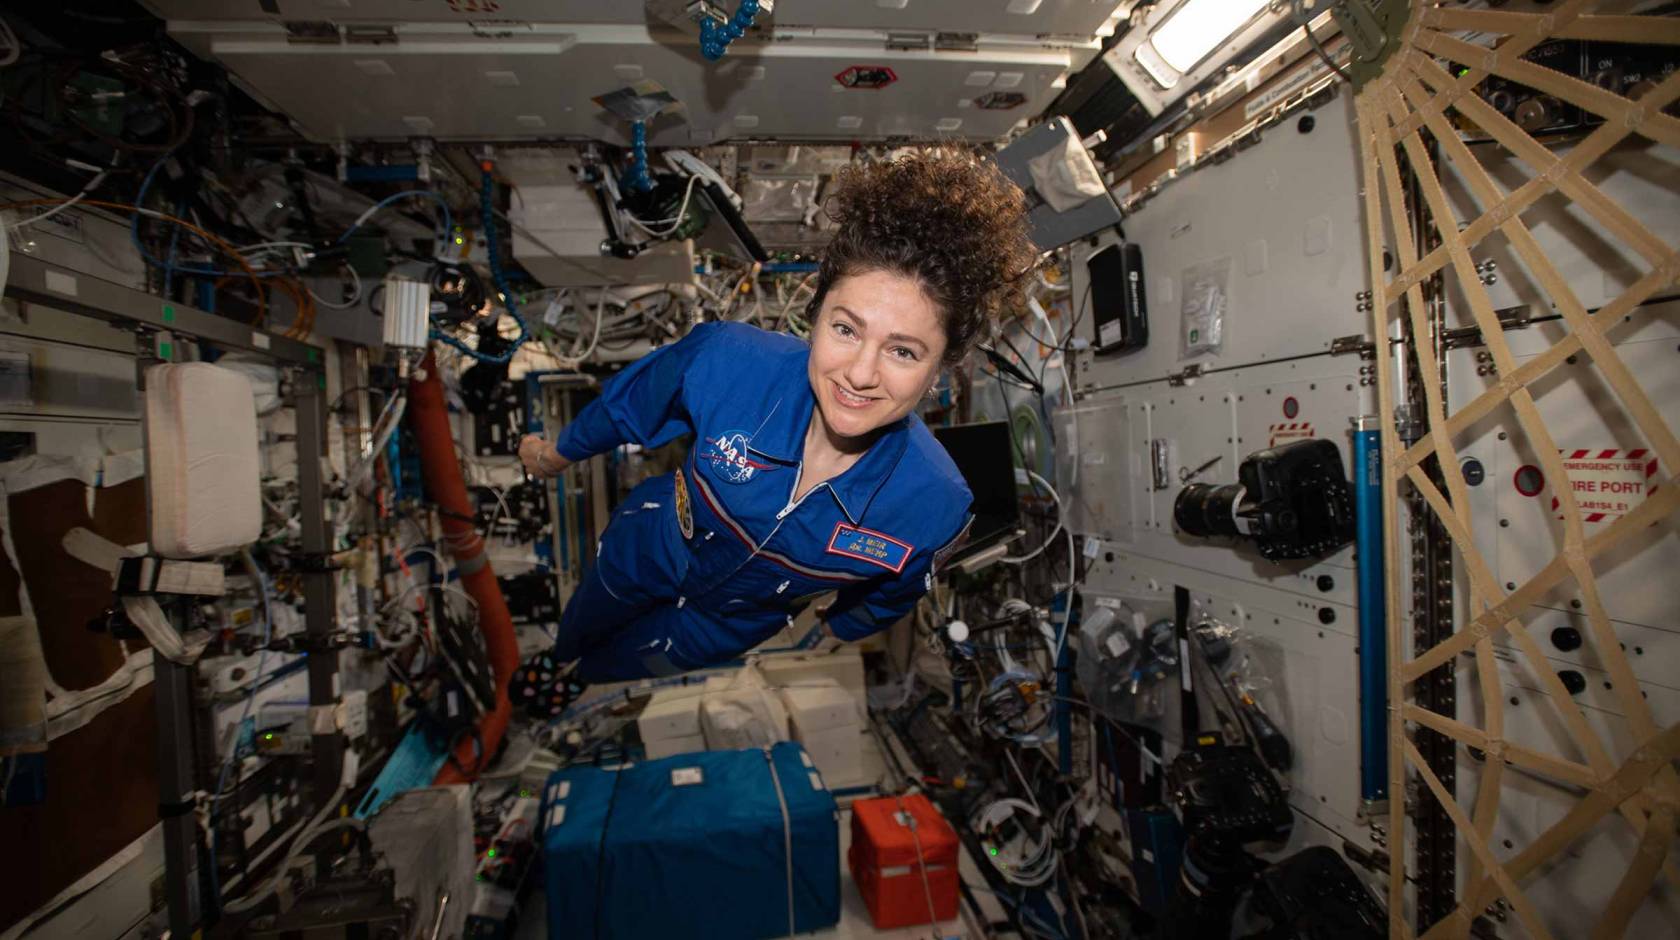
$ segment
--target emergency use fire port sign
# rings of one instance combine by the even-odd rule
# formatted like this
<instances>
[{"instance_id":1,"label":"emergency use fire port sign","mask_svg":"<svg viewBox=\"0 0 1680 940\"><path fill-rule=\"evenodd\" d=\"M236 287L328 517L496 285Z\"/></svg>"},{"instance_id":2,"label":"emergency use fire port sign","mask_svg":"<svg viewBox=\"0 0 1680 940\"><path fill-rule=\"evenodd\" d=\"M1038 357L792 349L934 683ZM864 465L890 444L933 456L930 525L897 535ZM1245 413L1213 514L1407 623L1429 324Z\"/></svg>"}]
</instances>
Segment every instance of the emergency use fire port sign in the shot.
<instances>
[{"instance_id":1,"label":"emergency use fire port sign","mask_svg":"<svg viewBox=\"0 0 1680 940\"><path fill-rule=\"evenodd\" d=\"M1652 488L1657 470L1657 458L1646 449L1578 449L1561 451L1570 489L1585 523L1610 521L1631 512L1645 500ZM1551 508L1563 519L1561 500L1554 495Z\"/></svg>"}]
</instances>

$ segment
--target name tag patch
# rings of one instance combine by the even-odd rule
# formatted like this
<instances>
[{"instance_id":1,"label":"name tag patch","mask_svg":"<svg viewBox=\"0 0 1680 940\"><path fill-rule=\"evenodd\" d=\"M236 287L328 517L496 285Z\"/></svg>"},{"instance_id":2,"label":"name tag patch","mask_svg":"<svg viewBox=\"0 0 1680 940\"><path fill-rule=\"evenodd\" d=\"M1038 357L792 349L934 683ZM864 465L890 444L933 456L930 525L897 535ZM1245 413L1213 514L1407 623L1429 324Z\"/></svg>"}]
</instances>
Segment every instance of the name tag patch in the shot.
<instances>
[{"instance_id":1,"label":"name tag patch","mask_svg":"<svg viewBox=\"0 0 1680 940\"><path fill-rule=\"evenodd\" d=\"M872 563L897 573L902 572L913 550L913 546L885 534L853 526L846 523L838 523L825 551L832 553Z\"/></svg>"}]
</instances>

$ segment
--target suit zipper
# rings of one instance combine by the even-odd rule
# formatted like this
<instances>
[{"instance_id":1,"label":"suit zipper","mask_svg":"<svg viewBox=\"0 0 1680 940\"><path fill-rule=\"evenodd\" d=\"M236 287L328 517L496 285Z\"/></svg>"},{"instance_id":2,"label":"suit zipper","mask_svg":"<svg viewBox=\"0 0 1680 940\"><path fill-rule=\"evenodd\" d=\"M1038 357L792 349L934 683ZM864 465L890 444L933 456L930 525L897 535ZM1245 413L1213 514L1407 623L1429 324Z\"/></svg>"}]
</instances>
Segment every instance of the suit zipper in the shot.
<instances>
[{"instance_id":1,"label":"suit zipper","mask_svg":"<svg viewBox=\"0 0 1680 940\"><path fill-rule=\"evenodd\" d=\"M752 552L727 575L708 588L702 596L711 593L733 578L745 565L758 556L763 546L773 539L779 530L783 520L816 491L828 487L828 482L820 483L802 496L796 499L791 498L798 490L803 468L802 462L797 468L794 485L790 493L790 500L776 515L776 524L762 542L756 544Z\"/></svg>"}]
</instances>

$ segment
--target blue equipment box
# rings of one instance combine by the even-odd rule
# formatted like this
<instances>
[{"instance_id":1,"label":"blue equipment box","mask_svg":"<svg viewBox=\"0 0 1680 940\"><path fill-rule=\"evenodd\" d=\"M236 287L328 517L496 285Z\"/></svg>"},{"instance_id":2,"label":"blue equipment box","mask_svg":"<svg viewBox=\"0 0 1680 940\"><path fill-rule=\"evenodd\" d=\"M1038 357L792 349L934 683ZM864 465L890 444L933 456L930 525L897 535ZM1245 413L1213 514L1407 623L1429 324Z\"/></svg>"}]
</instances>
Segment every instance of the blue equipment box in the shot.
<instances>
[{"instance_id":1,"label":"blue equipment box","mask_svg":"<svg viewBox=\"0 0 1680 940\"><path fill-rule=\"evenodd\" d=\"M1157 809L1126 809L1125 813L1132 853L1132 871L1141 906L1150 913L1160 916L1166 913L1178 891L1183 848L1183 830L1177 818L1169 811Z\"/></svg>"},{"instance_id":2,"label":"blue equipment box","mask_svg":"<svg viewBox=\"0 0 1680 940\"><path fill-rule=\"evenodd\" d=\"M553 773L544 789L540 819L550 938L631 938L673 937L745 940L789 935L789 872L795 933L836 925L840 914L838 809L834 798L800 745L786 741L771 748L693 753L611 769L591 766L567 768Z\"/></svg>"}]
</instances>

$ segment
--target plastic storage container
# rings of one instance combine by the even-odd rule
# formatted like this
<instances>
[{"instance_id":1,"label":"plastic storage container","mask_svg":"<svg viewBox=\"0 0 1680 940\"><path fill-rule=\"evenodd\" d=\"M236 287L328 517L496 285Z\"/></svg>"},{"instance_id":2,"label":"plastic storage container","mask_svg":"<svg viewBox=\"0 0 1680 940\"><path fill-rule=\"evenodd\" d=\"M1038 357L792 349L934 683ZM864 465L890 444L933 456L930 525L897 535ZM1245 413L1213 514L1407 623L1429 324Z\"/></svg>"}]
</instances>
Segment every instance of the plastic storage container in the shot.
<instances>
[{"instance_id":1,"label":"plastic storage container","mask_svg":"<svg viewBox=\"0 0 1680 940\"><path fill-rule=\"evenodd\" d=\"M929 894L936 922L947 921L957 916L959 879L957 834L924 795L916 794L901 799L889 798L856 801L852 806L852 837L847 863L878 930L929 923ZM920 868L925 865L927 876L925 887ZM913 834L909 824L912 817L917 827ZM920 866L918 862L917 840L920 844Z\"/></svg>"}]
</instances>

